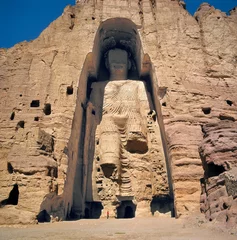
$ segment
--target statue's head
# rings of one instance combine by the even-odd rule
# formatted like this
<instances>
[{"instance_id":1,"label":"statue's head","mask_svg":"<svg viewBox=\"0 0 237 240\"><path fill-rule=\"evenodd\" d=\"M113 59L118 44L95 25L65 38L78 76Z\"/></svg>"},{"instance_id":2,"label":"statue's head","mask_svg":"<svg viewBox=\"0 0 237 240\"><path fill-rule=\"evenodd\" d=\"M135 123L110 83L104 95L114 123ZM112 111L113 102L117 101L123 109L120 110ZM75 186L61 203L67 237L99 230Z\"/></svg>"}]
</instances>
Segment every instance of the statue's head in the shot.
<instances>
[{"instance_id":1,"label":"statue's head","mask_svg":"<svg viewBox=\"0 0 237 240\"><path fill-rule=\"evenodd\" d=\"M124 50L116 48L108 51L108 52L106 55L106 66L110 73L110 80L125 80L127 79L128 71L131 67L131 63L128 57L128 52Z\"/></svg>"}]
</instances>

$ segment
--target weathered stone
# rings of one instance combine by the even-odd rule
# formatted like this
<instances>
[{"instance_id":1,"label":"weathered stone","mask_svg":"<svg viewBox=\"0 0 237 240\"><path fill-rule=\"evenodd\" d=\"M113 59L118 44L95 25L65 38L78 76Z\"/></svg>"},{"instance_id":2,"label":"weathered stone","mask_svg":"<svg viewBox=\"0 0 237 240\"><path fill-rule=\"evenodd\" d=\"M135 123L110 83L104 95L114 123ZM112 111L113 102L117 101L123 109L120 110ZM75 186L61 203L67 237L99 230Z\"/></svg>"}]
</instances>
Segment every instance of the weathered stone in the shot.
<instances>
[{"instance_id":1,"label":"weathered stone","mask_svg":"<svg viewBox=\"0 0 237 240\"><path fill-rule=\"evenodd\" d=\"M236 167L236 87L237 26L236 9L228 16L206 4L202 5L194 17L187 12L182 1L161 0L157 1L112 1L107 0L94 2L90 1L77 1L77 5L66 7L62 15L45 29L38 38L31 42L20 43L9 49L0 49L0 97L0 193L2 200L7 199L13 184L17 183L19 187L18 209L38 215L43 198L57 186L64 208L62 219L70 217L90 217L92 212L98 217L105 216L108 208L112 217L116 215L119 208L119 216L136 212L135 216L159 215L174 207L176 217L199 209L200 188L199 181L203 176L202 161L206 173L217 174L216 180L208 179L212 184L205 183L210 191L215 191L221 186L226 186L227 194L235 194L231 180L219 178L218 174ZM130 69L127 75L121 82L111 81L104 57L108 51L115 48L126 50L130 61L126 62ZM111 103L112 109L105 113L94 108L97 103L91 101L92 94L100 96L100 109L106 109L102 101ZM108 164L106 145L116 146L120 153L113 151L113 164ZM202 207L207 216L212 217L208 208L208 192ZM123 110L131 115L136 108L140 108L134 119L122 115ZM198 147L203 140L202 126L207 135L206 142L200 147L201 161ZM92 190L94 195L99 195L96 202L86 194ZM108 137L106 127L114 128L114 133ZM117 96L122 104L118 109L113 93ZM98 131L90 127L96 117ZM101 85L108 84L105 93L100 93ZM233 207L223 194L221 201L228 201L228 209ZM118 179L111 180L110 170ZM208 123L213 125L205 131L205 125ZM97 164L97 154L103 163ZM135 131L126 131L134 127L138 127ZM115 168L122 170L116 175ZM114 112L116 117L107 116ZM217 210L224 206L221 202ZM113 91L117 85L119 91ZM93 178L88 177L91 171ZM137 118L142 124L136 123ZM124 94L118 94L121 89ZM164 208L164 198L167 203ZM126 104L130 100L131 106Z\"/></svg>"},{"instance_id":2,"label":"weathered stone","mask_svg":"<svg viewBox=\"0 0 237 240\"><path fill-rule=\"evenodd\" d=\"M204 140L200 146L200 154L203 164L205 172L204 179L202 182L202 198L200 199L201 207L201 211L205 213L206 216L210 221L215 219L226 224L227 221L227 226L233 227L236 222L236 209L235 202L237 185L237 167L236 169L237 159L236 150L237 138L236 123L228 121L224 121L217 124L208 124L203 127Z\"/></svg>"}]
</instances>

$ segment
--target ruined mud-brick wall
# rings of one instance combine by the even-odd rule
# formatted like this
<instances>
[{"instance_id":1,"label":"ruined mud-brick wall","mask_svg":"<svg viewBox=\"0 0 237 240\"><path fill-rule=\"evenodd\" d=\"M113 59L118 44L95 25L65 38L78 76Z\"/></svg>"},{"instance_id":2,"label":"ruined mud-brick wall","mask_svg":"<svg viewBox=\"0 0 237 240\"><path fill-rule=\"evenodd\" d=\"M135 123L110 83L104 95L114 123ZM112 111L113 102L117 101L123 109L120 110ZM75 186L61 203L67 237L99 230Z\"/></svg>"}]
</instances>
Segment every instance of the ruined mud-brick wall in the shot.
<instances>
[{"instance_id":1,"label":"ruined mud-brick wall","mask_svg":"<svg viewBox=\"0 0 237 240\"><path fill-rule=\"evenodd\" d=\"M160 89L158 93L160 98L167 142L172 168L172 173L176 211L179 215L199 208L200 188L199 180L203 175L202 163L199 156L198 147L203 137L201 125L217 122L230 117L236 120L237 60L237 15L235 9L229 16L205 4L196 15L196 19L189 14L178 1L164 0L155 1L143 0L117 1L105 0L94 3L94 1L80 2L75 7L67 7L62 15L55 21L34 41L20 43L9 49L0 49L0 100L0 192L1 200L7 198L13 184L17 183L19 187L19 200L17 206L7 206L0 210L1 222L25 222L30 220L22 216L28 215L33 217L39 210L44 197L48 192L55 191L59 194L63 192L68 163L67 146L70 136L72 141L78 129L71 129L74 112L77 98L84 89L77 89L80 75L87 53L92 51L94 37L100 23L108 18L123 17L131 19L137 25L142 42L143 52L149 54ZM69 186L64 194L70 199L71 194ZM8 211L8 218L5 217L4 211ZM73 158L71 166L76 164Z\"/></svg>"}]
</instances>

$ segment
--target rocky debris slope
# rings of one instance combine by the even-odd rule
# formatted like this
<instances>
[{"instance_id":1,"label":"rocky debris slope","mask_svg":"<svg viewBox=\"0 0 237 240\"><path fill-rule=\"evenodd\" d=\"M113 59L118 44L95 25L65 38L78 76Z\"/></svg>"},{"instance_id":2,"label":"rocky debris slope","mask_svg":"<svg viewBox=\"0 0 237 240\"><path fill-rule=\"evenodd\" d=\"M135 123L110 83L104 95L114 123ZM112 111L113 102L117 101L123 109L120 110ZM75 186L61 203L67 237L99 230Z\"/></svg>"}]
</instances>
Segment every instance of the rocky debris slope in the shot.
<instances>
[{"instance_id":1,"label":"rocky debris slope","mask_svg":"<svg viewBox=\"0 0 237 240\"><path fill-rule=\"evenodd\" d=\"M201 182L202 187L201 204L201 210L209 220L215 220L226 223L230 227L235 227L237 223L237 123L230 121L223 121L216 124L208 124L203 127L204 138L199 149L201 158L203 162L204 171L204 177Z\"/></svg>"}]
</instances>

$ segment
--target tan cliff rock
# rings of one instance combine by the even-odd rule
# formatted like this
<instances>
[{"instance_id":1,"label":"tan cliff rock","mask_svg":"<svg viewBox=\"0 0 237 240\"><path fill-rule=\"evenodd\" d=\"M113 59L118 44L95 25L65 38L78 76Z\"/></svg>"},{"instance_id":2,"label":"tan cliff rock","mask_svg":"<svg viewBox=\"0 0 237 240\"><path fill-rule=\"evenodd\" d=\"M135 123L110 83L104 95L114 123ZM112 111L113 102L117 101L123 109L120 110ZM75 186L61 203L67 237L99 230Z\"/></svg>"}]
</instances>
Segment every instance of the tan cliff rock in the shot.
<instances>
[{"instance_id":1,"label":"tan cliff rock","mask_svg":"<svg viewBox=\"0 0 237 240\"><path fill-rule=\"evenodd\" d=\"M105 216L108 210L116 216L119 211L123 218L126 210L136 216L172 214L178 217L198 210L201 191L200 180L203 176L204 172L199 151L199 146L203 140L202 126L208 124L221 124L226 120L236 121L237 61L237 20L236 9L232 10L229 16L206 4L202 5L193 17L185 10L182 1L161 0L153 1L144 0L118 1L95 1L80 1L74 6L67 6L62 15L45 29L38 38L31 42L22 42L9 49L0 49L0 191L1 201L8 198L14 184L18 184L19 192L18 205L4 207L0 209L1 220L5 218L5 209L9 207L7 223L15 223L15 212L29 213L29 222L33 222L32 215L36 215L45 210L54 218L90 217ZM139 108L143 130L137 130L132 134L123 132L124 121L120 121L123 108L117 108L110 113L117 114L115 131L118 137L114 137L114 142L119 141L118 147L122 149L118 157L121 174L112 181L112 175L107 176L96 160L96 153L101 151L102 124L97 131L92 126L94 116L106 126L106 114L102 114L100 102L108 96L110 101L114 102L110 88L104 93L98 93L100 84L107 81L114 90L116 83L109 82L109 73L105 63L107 51L114 48L121 48L127 51L131 64L125 84L132 84L133 88L142 82L145 87L138 90L131 90L130 94L146 95L149 107ZM131 99L126 87L118 96L123 104ZM156 126L155 133L157 144L154 148L151 143L152 133L148 122ZM90 188L98 194L99 184L103 184L98 198L89 198L87 192ZM139 96L132 104L131 112L142 104ZM111 188L110 198L101 198L103 191L107 194ZM138 143L145 149L142 153L136 147ZM95 137L89 133L93 128L95 132ZM156 192L163 185L165 190ZM126 124L126 130L131 126L140 126ZM220 153L214 158L217 163ZM100 144L95 143L98 135ZM156 184L152 184L154 179L158 179ZM98 97L93 100L93 93ZM98 179L96 185L92 180ZM18 222L28 222L24 219ZM102 175L97 173L98 169Z\"/></svg>"}]
</instances>

